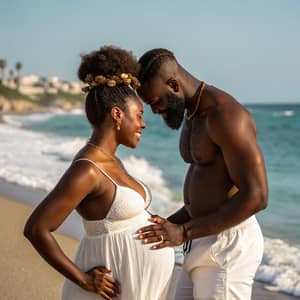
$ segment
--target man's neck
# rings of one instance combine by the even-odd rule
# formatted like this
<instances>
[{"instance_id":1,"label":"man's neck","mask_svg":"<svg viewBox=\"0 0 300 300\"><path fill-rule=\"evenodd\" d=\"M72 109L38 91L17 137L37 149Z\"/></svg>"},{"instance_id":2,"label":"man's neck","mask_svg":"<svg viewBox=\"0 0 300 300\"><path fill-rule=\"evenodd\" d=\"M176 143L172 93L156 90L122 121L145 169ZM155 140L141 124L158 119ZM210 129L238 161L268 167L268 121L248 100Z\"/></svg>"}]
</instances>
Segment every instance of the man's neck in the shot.
<instances>
[{"instance_id":1,"label":"man's neck","mask_svg":"<svg viewBox=\"0 0 300 300\"><path fill-rule=\"evenodd\" d=\"M199 88L201 83L202 82L187 71L180 65L179 64L178 74L179 74L183 92L186 105L186 110L187 108L189 112L193 111L196 105L197 101Z\"/></svg>"}]
</instances>

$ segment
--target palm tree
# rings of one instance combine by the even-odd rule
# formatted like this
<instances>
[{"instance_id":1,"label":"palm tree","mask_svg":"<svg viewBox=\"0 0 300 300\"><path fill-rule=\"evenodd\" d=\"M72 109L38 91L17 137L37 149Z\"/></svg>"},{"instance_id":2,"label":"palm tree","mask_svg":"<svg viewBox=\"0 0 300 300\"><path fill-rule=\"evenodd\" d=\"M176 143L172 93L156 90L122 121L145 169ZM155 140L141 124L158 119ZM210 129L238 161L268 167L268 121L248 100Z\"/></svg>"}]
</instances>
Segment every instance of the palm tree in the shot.
<instances>
[{"instance_id":1,"label":"palm tree","mask_svg":"<svg viewBox=\"0 0 300 300\"><path fill-rule=\"evenodd\" d=\"M47 77L41 77L40 80L40 82L42 86L44 89L44 93L48 93L47 92L49 88L49 85L47 81Z\"/></svg>"},{"instance_id":2,"label":"palm tree","mask_svg":"<svg viewBox=\"0 0 300 300\"><path fill-rule=\"evenodd\" d=\"M1 74L1 78L0 82L3 82L5 75L4 76L4 71L7 65L7 63L5 59L0 59L0 64Z\"/></svg>"},{"instance_id":3,"label":"palm tree","mask_svg":"<svg viewBox=\"0 0 300 300\"><path fill-rule=\"evenodd\" d=\"M19 88L20 78L20 72L23 66L21 62L17 62L15 65L15 66L17 73L16 80L17 88Z\"/></svg>"},{"instance_id":4,"label":"palm tree","mask_svg":"<svg viewBox=\"0 0 300 300\"><path fill-rule=\"evenodd\" d=\"M11 69L9 71L9 77L10 81L13 81L14 77L14 71L15 70Z\"/></svg>"}]
</instances>

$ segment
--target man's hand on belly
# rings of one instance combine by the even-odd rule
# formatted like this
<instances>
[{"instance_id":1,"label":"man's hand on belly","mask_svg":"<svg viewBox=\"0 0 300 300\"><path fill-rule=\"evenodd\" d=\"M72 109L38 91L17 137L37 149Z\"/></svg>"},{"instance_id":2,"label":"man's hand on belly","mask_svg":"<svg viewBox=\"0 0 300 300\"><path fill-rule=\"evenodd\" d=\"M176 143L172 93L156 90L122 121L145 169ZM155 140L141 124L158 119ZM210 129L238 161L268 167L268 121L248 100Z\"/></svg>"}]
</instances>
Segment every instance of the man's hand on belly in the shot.
<instances>
[{"instance_id":1,"label":"man's hand on belly","mask_svg":"<svg viewBox=\"0 0 300 300\"><path fill-rule=\"evenodd\" d=\"M159 216L155 215L148 220L156 225L149 225L141 228L137 231L138 235L138 239L143 240L143 243L146 244L158 243L151 247L151 249L161 249L167 247L173 247L181 245L184 241L184 229L182 225L174 224L163 218Z\"/></svg>"}]
</instances>

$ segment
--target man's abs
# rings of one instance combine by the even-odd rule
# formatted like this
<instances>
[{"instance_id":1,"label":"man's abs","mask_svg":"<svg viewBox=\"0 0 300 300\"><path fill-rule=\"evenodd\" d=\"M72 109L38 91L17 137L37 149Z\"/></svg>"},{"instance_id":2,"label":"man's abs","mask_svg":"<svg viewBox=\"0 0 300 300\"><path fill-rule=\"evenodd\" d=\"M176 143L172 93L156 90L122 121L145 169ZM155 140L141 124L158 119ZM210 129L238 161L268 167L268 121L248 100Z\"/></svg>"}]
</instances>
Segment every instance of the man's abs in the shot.
<instances>
[{"instance_id":1,"label":"man's abs","mask_svg":"<svg viewBox=\"0 0 300 300\"><path fill-rule=\"evenodd\" d=\"M218 146L210 139L206 126L206 118L196 117L190 122L186 121L182 130L180 140L180 153L185 162L191 163L187 173L184 186L184 199L186 209L192 218L207 215L217 210L233 193L232 189L234 185L229 176L222 152Z\"/></svg>"},{"instance_id":2,"label":"man's abs","mask_svg":"<svg viewBox=\"0 0 300 300\"><path fill-rule=\"evenodd\" d=\"M207 215L219 209L221 205L237 191L234 186L227 173L225 164L219 161L213 162L215 163L204 165L193 163L190 166L187 173L184 185L184 200L186 209L192 218L194 218Z\"/></svg>"}]
</instances>

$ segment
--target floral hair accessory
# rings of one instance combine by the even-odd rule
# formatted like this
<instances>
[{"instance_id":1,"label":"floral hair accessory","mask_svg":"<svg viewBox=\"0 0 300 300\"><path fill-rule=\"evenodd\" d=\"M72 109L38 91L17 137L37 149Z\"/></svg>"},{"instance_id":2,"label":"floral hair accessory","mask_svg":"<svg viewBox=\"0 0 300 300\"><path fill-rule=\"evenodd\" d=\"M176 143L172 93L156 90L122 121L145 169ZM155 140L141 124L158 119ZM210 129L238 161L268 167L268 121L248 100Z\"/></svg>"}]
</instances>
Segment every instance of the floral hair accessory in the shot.
<instances>
[{"instance_id":1,"label":"floral hair accessory","mask_svg":"<svg viewBox=\"0 0 300 300\"><path fill-rule=\"evenodd\" d=\"M84 92L89 92L92 88L97 86L104 85L110 87L114 87L121 84L124 84L129 86L135 90L140 87L140 83L138 79L134 76L129 73L123 73L119 75L115 75L108 77L106 77L102 75L96 75L95 77L91 74L87 74L85 78L84 82L88 84L88 85L82 88L83 93Z\"/></svg>"}]
</instances>

